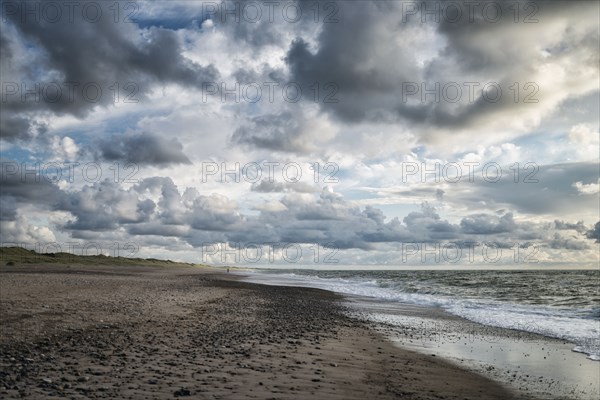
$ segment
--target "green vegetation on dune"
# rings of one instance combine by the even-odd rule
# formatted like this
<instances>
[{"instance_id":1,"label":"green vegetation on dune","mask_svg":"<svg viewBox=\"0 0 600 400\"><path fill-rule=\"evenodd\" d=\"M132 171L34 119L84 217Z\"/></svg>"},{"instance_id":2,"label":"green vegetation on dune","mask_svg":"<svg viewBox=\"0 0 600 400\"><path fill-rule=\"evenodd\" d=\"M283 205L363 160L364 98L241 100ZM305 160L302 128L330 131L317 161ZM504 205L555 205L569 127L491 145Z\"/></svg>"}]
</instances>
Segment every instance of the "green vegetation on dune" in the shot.
<instances>
[{"instance_id":1,"label":"green vegetation on dune","mask_svg":"<svg viewBox=\"0 0 600 400\"><path fill-rule=\"evenodd\" d=\"M169 260L162 260L151 258L147 259L139 258L115 257L102 255L95 255L83 256L64 252L50 253L40 253L20 247L0 247L0 262L10 265L27 264L56 264L65 265L69 264L86 265L131 265L154 266L162 266L166 267L173 266L204 266L199 264L177 262Z\"/></svg>"}]
</instances>

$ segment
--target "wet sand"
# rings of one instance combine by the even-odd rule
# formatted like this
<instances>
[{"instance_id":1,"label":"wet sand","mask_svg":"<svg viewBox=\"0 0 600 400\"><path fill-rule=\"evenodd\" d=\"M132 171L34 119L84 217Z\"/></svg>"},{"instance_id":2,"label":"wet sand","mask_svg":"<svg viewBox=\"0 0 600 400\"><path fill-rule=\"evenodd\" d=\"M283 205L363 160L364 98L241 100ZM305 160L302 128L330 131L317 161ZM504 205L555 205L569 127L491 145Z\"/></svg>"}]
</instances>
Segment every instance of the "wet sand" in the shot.
<instances>
[{"instance_id":1,"label":"wet sand","mask_svg":"<svg viewBox=\"0 0 600 400\"><path fill-rule=\"evenodd\" d=\"M433 356L398 348L367 324L349 316L340 296L321 290L260 285L237 281L233 277L207 268L179 267L168 268L150 267L18 265L0 267L0 398L67 398L154 399L188 397L203 399L307 399L509 399L517 397L503 386L490 379Z\"/></svg>"},{"instance_id":2,"label":"wet sand","mask_svg":"<svg viewBox=\"0 0 600 400\"><path fill-rule=\"evenodd\" d=\"M591 360L586 355L572 351L574 344L561 340L519 330L512 330L478 324L450 314L442 309L394 302L377 301L369 298L354 297L349 299L348 304L357 311L350 313L358 318L375 322L374 327L399 346L428 354L436 354L460 366L474 371L509 386L522 395L533 396L545 399L561 399L594 400L600 398L600 362Z\"/></svg>"}]
</instances>

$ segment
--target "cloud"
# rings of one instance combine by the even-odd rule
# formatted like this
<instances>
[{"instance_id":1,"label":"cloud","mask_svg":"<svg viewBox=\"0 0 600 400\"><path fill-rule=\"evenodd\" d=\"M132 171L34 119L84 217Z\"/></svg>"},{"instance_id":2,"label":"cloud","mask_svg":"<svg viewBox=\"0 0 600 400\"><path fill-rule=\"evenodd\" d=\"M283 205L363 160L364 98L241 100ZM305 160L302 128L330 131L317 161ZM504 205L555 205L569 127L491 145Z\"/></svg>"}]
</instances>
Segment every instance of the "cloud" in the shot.
<instances>
[{"instance_id":1,"label":"cloud","mask_svg":"<svg viewBox=\"0 0 600 400\"><path fill-rule=\"evenodd\" d=\"M597 25L585 15L597 15L599 4L585 3L580 9L564 1L539 2L539 23L514 23L509 3L492 2L502 8L503 17L497 24L487 21L479 9L473 22L463 16L459 22L450 22L444 18L438 24L429 17L422 23L420 14L406 20L403 2L366 2L356 3L338 2L344 17L338 24L325 24L314 45L300 36L289 47L286 59L293 80L302 84L305 90L316 83L334 82L338 87L337 102L322 102L321 107L345 123L352 124L365 121L409 125L421 141L443 152L446 143L455 143L485 129L494 135L480 137L480 142L491 144L501 138L516 137L535 127L564 101L597 90L596 86L587 84L598 80ZM433 89L438 95L423 96L424 88L430 90L438 85L455 84L461 89L459 98L454 101L440 89ZM483 89L491 82L500 87L502 95L490 102L492 94ZM407 83L417 87L418 93L407 97ZM511 89L516 81L520 91L516 101ZM469 81L476 83L475 92L471 95L466 85ZM438 2L420 3L421 8L440 6ZM524 102L526 94L530 94L535 101ZM582 63L573 63L572 58L580 59ZM575 25L577 29L565 29Z\"/></svg>"},{"instance_id":2,"label":"cloud","mask_svg":"<svg viewBox=\"0 0 600 400\"><path fill-rule=\"evenodd\" d=\"M451 164L443 160L428 160L418 163L415 158L410 158L406 161L369 165L366 173L358 173L350 179L361 181L368 181L371 185L363 190L372 193L376 193L377 197L362 200L361 203L402 204L414 204L415 199L420 201L441 201L445 209L459 216L477 211L486 212L506 209L527 215L546 215L551 219L563 218L588 220L597 216L597 196L581 194L574 182L581 181L583 190L594 190L599 174L596 162L582 162L562 163L542 165L517 158L517 165L511 159L490 161L491 157L470 157L468 153L465 157L453 162L461 168L462 174L459 181L455 182L456 174L452 167L444 174L444 167ZM470 173L466 162L478 163ZM408 174L409 168L416 168L414 174ZM439 164L436 172L424 172L435 171L435 162ZM441 200L439 191L444 191Z\"/></svg>"},{"instance_id":3,"label":"cloud","mask_svg":"<svg viewBox=\"0 0 600 400\"><path fill-rule=\"evenodd\" d=\"M539 243L554 249L587 249L586 239L594 239L596 234L585 230L583 224L558 221L547 223L516 222L512 212L502 211L495 214L479 213L465 216L456 224L442 218L433 206L423 202L420 210L410 212L403 218L387 218L381 209L370 206L361 208L348 201L340 194L327 187L318 194L289 191L278 200L279 207L263 207L258 214L244 214L235 200L218 194L203 194L194 188L179 189L171 178L165 177L146 178L126 189L109 179L68 191L51 182L37 181L33 177L28 181L10 180L1 193L2 219L13 236L18 236L17 225L26 230L19 213L21 204L36 204L44 210L66 212L68 216L54 226L59 233L69 233L74 237L87 238L130 235L139 243L152 242L154 237L170 237L196 247L214 243L242 244L255 243L292 243L315 244L342 249L377 250L380 245L406 243L452 243L489 241L510 247L515 243ZM568 229L576 233L570 237L563 237L556 231ZM46 235L50 230L31 230Z\"/></svg>"},{"instance_id":4,"label":"cloud","mask_svg":"<svg viewBox=\"0 0 600 400\"><path fill-rule=\"evenodd\" d=\"M297 182L281 182L271 181L268 179L262 179L261 181L256 183L252 184L251 190L256 192L265 193L297 192L300 193L313 193L318 192L321 190L314 185L311 185L301 181Z\"/></svg>"},{"instance_id":5,"label":"cloud","mask_svg":"<svg viewBox=\"0 0 600 400\"><path fill-rule=\"evenodd\" d=\"M0 229L2 232L2 245L12 245L14 246L26 244L45 243L51 243L57 241L53 233L48 227L44 226L31 225L24 216L19 216L14 220L0 220Z\"/></svg>"},{"instance_id":6,"label":"cloud","mask_svg":"<svg viewBox=\"0 0 600 400\"><path fill-rule=\"evenodd\" d=\"M586 237L589 239L595 239L596 241L596 243L600 243L600 221L595 224L594 228L586 232Z\"/></svg>"},{"instance_id":7,"label":"cloud","mask_svg":"<svg viewBox=\"0 0 600 400\"><path fill-rule=\"evenodd\" d=\"M577 180L584 182L598 182L598 172L597 163L588 162L565 163L546 165L537 165L533 168L521 171L518 182L514 182L514 171L507 169L503 170L501 179L496 182L486 182L481 173L476 174L480 177L471 182L465 179L456 184L448 185L445 189L444 201L460 207L481 209L482 208L494 210L502 208L508 208L523 213L535 215L552 214L556 213L576 217L582 212L588 213L597 208L597 197L591 196L582 196L573 182Z\"/></svg>"},{"instance_id":8,"label":"cloud","mask_svg":"<svg viewBox=\"0 0 600 400\"><path fill-rule=\"evenodd\" d=\"M64 229L71 230L85 230L94 231L115 230L125 224L147 221L154 208L152 204L139 198L132 190L125 190L113 181L108 180L83 187L81 190L67 194L58 206L61 210L67 211L75 217L64 225Z\"/></svg>"},{"instance_id":9,"label":"cloud","mask_svg":"<svg viewBox=\"0 0 600 400\"><path fill-rule=\"evenodd\" d=\"M295 107L285 105L282 109L272 113L268 113L248 118L236 129L231 137L231 143L252 149L261 149L278 152L301 154L317 153L322 149L320 144L334 137L335 131L326 117L315 112L314 107L299 105Z\"/></svg>"},{"instance_id":10,"label":"cloud","mask_svg":"<svg viewBox=\"0 0 600 400\"><path fill-rule=\"evenodd\" d=\"M579 233L583 233L587 231L587 227L584 225L583 221L579 221L576 223L571 223L559 220L554 220L555 229L560 230L574 230Z\"/></svg>"},{"instance_id":11,"label":"cloud","mask_svg":"<svg viewBox=\"0 0 600 400\"><path fill-rule=\"evenodd\" d=\"M436 190L436 199L439 201L443 201L443 197L445 192L443 191L445 190L437 189Z\"/></svg>"},{"instance_id":12,"label":"cloud","mask_svg":"<svg viewBox=\"0 0 600 400\"><path fill-rule=\"evenodd\" d=\"M462 231L469 234L495 234L512 232L516 227L512 213L508 213L500 217L494 215L480 214L473 215L463 218L460 224Z\"/></svg>"},{"instance_id":13,"label":"cloud","mask_svg":"<svg viewBox=\"0 0 600 400\"><path fill-rule=\"evenodd\" d=\"M41 206L43 208L49 209L64 200L64 194L56 184L46 177L38 175L37 171L33 170L34 173L24 173L21 165L12 161L3 161L2 172L0 179L2 189L0 192L0 198L4 198L8 205L23 204L29 205L30 204ZM15 173L10 172L7 165L16 166Z\"/></svg>"},{"instance_id":14,"label":"cloud","mask_svg":"<svg viewBox=\"0 0 600 400\"><path fill-rule=\"evenodd\" d=\"M15 221L17 214L16 209L17 211L17 203L14 197L10 196L6 196L2 195L0 198L0 221Z\"/></svg>"},{"instance_id":15,"label":"cloud","mask_svg":"<svg viewBox=\"0 0 600 400\"><path fill-rule=\"evenodd\" d=\"M599 140L599 136L598 132L594 132L591 127L587 124L578 124L573 126L569 132L568 136L570 140L576 143L586 145L591 145L598 144Z\"/></svg>"},{"instance_id":16,"label":"cloud","mask_svg":"<svg viewBox=\"0 0 600 400\"><path fill-rule=\"evenodd\" d=\"M147 133L141 133L119 136L114 136L111 138L101 139L99 145L99 156L104 159L110 161L121 161L127 163L131 163L143 165L191 164L190 160L183 152L183 145L175 138L168 139L164 137Z\"/></svg>"},{"instance_id":17,"label":"cloud","mask_svg":"<svg viewBox=\"0 0 600 400\"><path fill-rule=\"evenodd\" d=\"M3 111L0 111L0 138L10 142L18 140L27 140L38 136L45 133L47 131L47 127L46 123L33 121L28 118Z\"/></svg>"},{"instance_id":18,"label":"cloud","mask_svg":"<svg viewBox=\"0 0 600 400\"><path fill-rule=\"evenodd\" d=\"M571 237L569 238L561 236L559 233L555 233L553 238L548 242L548 246L554 249L582 250L588 249L590 246L585 241L579 240L575 237Z\"/></svg>"},{"instance_id":19,"label":"cloud","mask_svg":"<svg viewBox=\"0 0 600 400\"><path fill-rule=\"evenodd\" d=\"M435 22L431 15L403 20L405 2L327 2L327 6L338 10L339 23L324 23L323 3L299 2L304 14L296 24L285 20L278 5L272 22L265 11L259 23L238 22L222 7L244 7L245 2L216 3L218 11L208 19L193 2L140 2L134 23L113 23L111 4L102 4L104 18L96 24L85 22L77 12L74 21L51 24L11 15L2 25L0 45L3 82L23 83L41 94L34 85L79 83L71 99L65 90L58 102L30 95L24 100L3 86L0 128L3 156L26 163L94 161L103 168L132 163L141 166L132 181L53 182L30 175L1 177L0 220L11 236L31 239L49 237L43 226L59 237L135 241L146 247L190 251L206 243L328 243L347 250L356 260L393 258L388 251L406 242L439 243L493 242L506 248L535 243L558 256L572 250L574 258L591 254L590 240L598 240L597 218L598 194L598 66L597 3L538 2L537 24L513 23L515 4L493 3L502 7L503 18L498 23L488 23L480 12L487 0L476 5L475 22L467 23L468 13L460 23ZM294 162L302 167L304 181L262 180L255 183L201 182L192 162L210 161L222 166L265 161ZM475 182L464 178L459 183L401 180L402 162L495 161L504 168L499 182L485 181L478 167ZM488 102L478 86L472 102L463 97L458 102L434 101L435 95L402 97L406 82L433 88L436 82L498 82L504 91L500 102ZM276 101L269 101L264 85L261 102L221 101L220 94L202 98L202 83L225 83L228 89L238 84L277 82ZM281 98L281 86L294 82L302 85L303 99L294 104ZM530 81L538 85L537 102L513 101L515 82L521 99L531 91L523 86ZM104 94L99 101L90 101L80 90L85 83L99 84ZM331 171L324 165L334 165L337 183L320 181ZM315 162L321 164L319 183L313 183ZM414 4L431 9L446 3L434 2ZM115 87L119 86L120 102L113 104ZM314 22L314 6L320 7L319 22ZM129 93L140 102L123 103Z\"/></svg>"},{"instance_id":20,"label":"cloud","mask_svg":"<svg viewBox=\"0 0 600 400\"><path fill-rule=\"evenodd\" d=\"M71 137L67 136L60 138L56 136L52 136L51 149L53 153L55 159L62 160L72 161L79 155L80 149L79 147Z\"/></svg>"},{"instance_id":21,"label":"cloud","mask_svg":"<svg viewBox=\"0 0 600 400\"><path fill-rule=\"evenodd\" d=\"M46 212L59 211L67 211L73 218L58 228L62 230L83 230L98 231L118 229L120 225L147 220L154 207L147 199L139 198L132 189L125 190L117 183L109 179L89 185L85 185L81 189L68 191L61 189L57 183L52 181L45 176L30 174L2 174L2 190L0 194L0 204L2 204L2 220L15 221L18 217L18 211L20 207L33 205Z\"/></svg>"},{"instance_id":22,"label":"cloud","mask_svg":"<svg viewBox=\"0 0 600 400\"><path fill-rule=\"evenodd\" d=\"M120 94L120 101L129 96L135 101L145 98L156 85L174 83L182 86L200 88L204 82L216 80L219 74L213 65L202 66L184 57L183 43L176 31L157 27L140 28L136 23L114 23L109 3L89 2L99 7L104 17L93 23L85 20L82 12L73 12L73 19L67 18L68 9L62 8L63 17L57 23L45 23L43 18L21 18L21 12L7 13L7 21L3 27L3 37L5 31L12 33L11 40L3 39L2 46L12 50L3 54L11 65L10 75L3 80L3 91L7 101L3 101L4 117L16 115L16 119L2 129L4 138L27 138L26 120L33 124L37 113L50 112L59 115L71 115L82 118L98 106L106 106L113 103L115 91ZM7 83L22 85L38 94L22 97L19 89L15 94L5 89ZM24 3L14 3L18 7L24 7ZM81 8L86 4L77 3Z\"/></svg>"},{"instance_id":23,"label":"cloud","mask_svg":"<svg viewBox=\"0 0 600 400\"><path fill-rule=\"evenodd\" d=\"M290 152L306 152L309 144L302 139L302 120L297 118L289 111L278 114L264 115L254 117L245 125L237 129L232 136L232 142L238 144L270 150Z\"/></svg>"},{"instance_id":24,"label":"cloud","mask_svg":"<svg viewBox=\"0 0 600 400\"><path fill-rule=\"evenodd\" d=\"M237 209L236 204L224 196L215 194L208 196L199 196L193 200L193 203L191 204L190 223L191 228L198 230L209 231L230 231L235 229L243 223L244 219L239 213Z\"/></svg>"},{"instance_id":25,"label":"cloud","mask_svg":"<svg viewBox=\"0 0 600 400\"><path fill-rule=\"evenodd\" d=\"M404 107L400 101L401 83L417 80L421 75L416 59L415 47L421 44L426 48L425 37L419 26L412 24L401 24L399 11L394 3L362 2L349 5L342 1L335 4L342 10L343 18L339 23L325 24L318 38L316 49L304 38L297 38L290 47L285 59L292 74L292 80L301 84L304 91L309 92L309 87L317 82L322 86L333 83L338 90L336 97L337 102L323 102L322 107L335 113L339 118L348 121L372 120L376 119L395 120L398 114L414 119L425 118L427 110L422 107ZM389 36L390 32L396 37L413 37L409 40L383 41L384 37Z\"/></svg>"},{"instance_id":26,"label":"cloud","mask_svg":"<svg viewBox=\"0 0 600 400\"><path fill-rule=\"evenodd\" d=\"M581 194L591 195L599 193L600 189L600 185L597 183L582 184L584 183L580 181L576 182L572 185L572 186L577 189L577 191Z\"/></svg>"},{"instance_id":27,"label":"cloud","mask_svg":"<svg viewBox=\"0 0 600 400\"><path fill-rule=\"evenodd\" d=\"M457 232L458 228L447 221L441 219L435 208L424 202L421 206L421 212L410 212L403 220L412 236L411 241L416 242L433 242L448 239L454 239L458 238Z\"/></svg>"}]
</instances>

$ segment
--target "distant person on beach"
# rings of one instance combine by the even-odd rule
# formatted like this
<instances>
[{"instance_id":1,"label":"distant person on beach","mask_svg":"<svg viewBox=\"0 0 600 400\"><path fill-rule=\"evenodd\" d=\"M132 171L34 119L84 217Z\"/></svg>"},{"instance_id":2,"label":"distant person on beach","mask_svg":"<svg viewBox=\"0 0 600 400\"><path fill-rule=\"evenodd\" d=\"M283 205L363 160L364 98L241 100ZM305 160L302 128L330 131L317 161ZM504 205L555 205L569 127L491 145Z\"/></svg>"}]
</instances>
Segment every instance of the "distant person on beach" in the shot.
<instances>
[{"instance_id":1,"label":"distant person on beach","mask_svg":"<svg viewBox=\"0 0 600 400\"><path fill-rule=\"evenodd\" d=\"M227 267L227 273L231 272L230 271L229 267Z\"/></svg>"}]
</instances>

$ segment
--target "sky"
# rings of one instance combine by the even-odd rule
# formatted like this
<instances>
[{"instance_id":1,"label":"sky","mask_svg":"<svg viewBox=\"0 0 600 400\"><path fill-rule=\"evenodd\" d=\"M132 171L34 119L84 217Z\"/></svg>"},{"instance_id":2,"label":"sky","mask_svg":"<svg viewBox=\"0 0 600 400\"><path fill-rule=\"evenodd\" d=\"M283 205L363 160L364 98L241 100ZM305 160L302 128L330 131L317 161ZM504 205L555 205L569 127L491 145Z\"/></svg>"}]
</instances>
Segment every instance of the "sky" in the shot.
<instances>
[{"instance_id":1,"label":"sky","mask_svg":"<svg viewBox=\"0 0 600 400\"><path fill-rule=\"evenodd\" d=\"M599 200L599 29L600 7L597 1L308 1L246 2L180 1L90 2L3 1L0 35L1 72L0 147L0 222L2 246L18 245L39 251L163 258L198 263L328 268L345 265L511 268L547 267L598 268L600 231Z\"/></svg>"}]
</instances>

